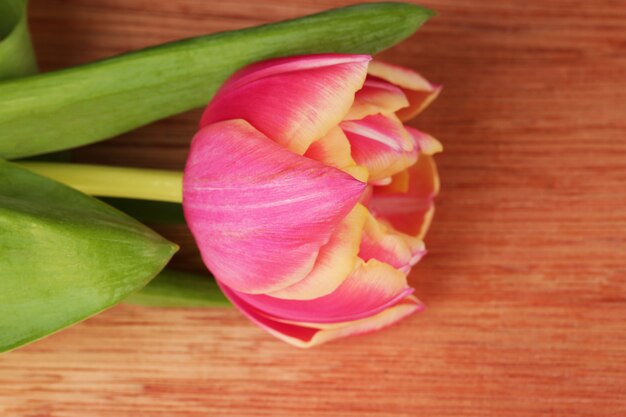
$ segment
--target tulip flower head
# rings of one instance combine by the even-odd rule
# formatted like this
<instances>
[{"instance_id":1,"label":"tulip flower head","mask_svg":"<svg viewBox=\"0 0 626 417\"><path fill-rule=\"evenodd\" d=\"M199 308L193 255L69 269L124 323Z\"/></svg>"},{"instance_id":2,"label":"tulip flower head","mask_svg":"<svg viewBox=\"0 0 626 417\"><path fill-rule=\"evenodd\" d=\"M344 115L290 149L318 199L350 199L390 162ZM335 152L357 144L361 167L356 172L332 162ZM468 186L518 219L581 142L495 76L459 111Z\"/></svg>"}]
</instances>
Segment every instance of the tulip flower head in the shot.
<instances>
[{"instance_id":1,"label":"tulip flower head","mask_svg":"<svg viewBox=\"0 0 626 417\"><path fill-rule=\"evenodd\" d=\"M407 281L407 274L425 253L423 238L432 218L434 198L439 186L433 154L442 150L440 143L429 135L402 123L420 113L438 94L441 89L411 70L373 60L370 56L325 54L274 59L251 65L234 74L217 93L202 115L199 131L193 139L184 175L183 198L184 213L207 267L212 271L225 294L247 317L277 337L298 347L308 347L341 337L374 331L392 324L423 308Z\"/></svg>"}]
</instances>

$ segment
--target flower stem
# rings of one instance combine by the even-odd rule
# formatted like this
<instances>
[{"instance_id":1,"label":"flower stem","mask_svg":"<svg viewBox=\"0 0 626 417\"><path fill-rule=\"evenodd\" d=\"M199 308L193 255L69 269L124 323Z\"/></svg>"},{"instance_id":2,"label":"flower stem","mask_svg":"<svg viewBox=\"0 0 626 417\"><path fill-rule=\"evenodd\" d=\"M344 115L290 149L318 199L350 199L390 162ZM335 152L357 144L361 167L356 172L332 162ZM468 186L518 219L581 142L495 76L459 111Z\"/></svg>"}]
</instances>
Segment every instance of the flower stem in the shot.
<instances>
[{"instance_id":1,"label":"flower stem","mask_svg":"<svg viewBox=\"0 0 626 417\"><path fill-rule=\"evenodd\" d=\"M90 195L106 197L117 197L182 203L182 172L162 170L79 164L39 162L19 162L20 166L36 173L50 178Z\"/></svg>"}]
</instances>

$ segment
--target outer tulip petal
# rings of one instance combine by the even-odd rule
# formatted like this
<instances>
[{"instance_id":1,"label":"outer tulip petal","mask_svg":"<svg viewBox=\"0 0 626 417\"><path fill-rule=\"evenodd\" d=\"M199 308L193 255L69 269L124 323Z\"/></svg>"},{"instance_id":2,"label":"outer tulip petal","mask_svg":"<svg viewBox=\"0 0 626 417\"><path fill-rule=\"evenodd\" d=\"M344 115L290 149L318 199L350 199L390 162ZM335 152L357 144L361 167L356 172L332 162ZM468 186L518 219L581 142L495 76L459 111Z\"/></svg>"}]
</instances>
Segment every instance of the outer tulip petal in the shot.
<instances>
[{"instance_id":1,"label":"outer tulip petal","mask_svg":"<svg viewBox=\"0 0 626 417\"><path fill-rule=\"evenodd\" d=\"M359 253L359 257L365 260L375 259L388 264L407 274L410 272L411 267L415 265L426 253L424 243L419 239L397 233L396 231L377 220L373 215L369 214L363 233Z\"/></svg>"},{"instance_id":2,"label":"outer tulip petal","mask_svg":"<svg viewBox=\"0 0 626 417\"><path fill-rule=\"evenodd\" d=\"M333 340L345 337L364 334L385 328L410 315L423 309L423 305L414 297L410 296L402 300L394 306L373 316L363 319L345 323L337 323L331 326L310 327L306 325L278 321L261 313L241 299L231 290L224 288L224 293L249 319L276 337L292 345L302 348L309 348Z\"/></svg>"},{"instance_id":3,"label":"outer tulip petal","mask_svg":"<svg viewBox=\"0 0 626 417\"><path fill-rule=\"evenodd\" d=\"M201 119L201 126L229 119L244 119L268 137L296 153L303 154L312 142L324 136L330 129L341 121L352 105L356 91L360 89L366 77L367 65L371 58L367 55L347 55L329 54L282 58L264 62L243 71L225 83L208 106Z\"/></svg>"},{"instance_id":4,"label":"outer tulip petal","mask_svg":"<svg viewBox=\"0 0 626 417\"><path fill-rule=\"evenodd\" d=\"M359 120L342 122L341 126L350 143L353 157L358 164L367 167L370 173L370 182L376 184L386 180L391 176L405 169L414 164L417 158L418 150L416 143L401 122L391 117L378 114Z\"/></svg>"},{"instance_id":5,"label":"outer tulip petal","mask_svg":"<svg viewBox=\"0 0 626 417\"><path fill-rule=\"evenodd\" d=\"M287 300L259 294L248 294L237 292L238 297L265 315L270 316L277 320L314 323L333 323L357 320L376 314L393 305L412 293L413 289L408 286L405 274L386 264L373 259L356 268L335 291L325 296L310 300Z\"/></svg>"},{"instance_id":6,"label":"outer tulip petal","mask_svg":"<svg viewBox=\"0 0 626 417\"><path fill-rule=\"evenodd\" d=\"M356 120L361 119L367 116L378 114L390 114L396 112L405 107L409 107L409 102L403 91L399 88L385 81L368 78L365 82L362 89L356 93L354 103L344 120Z\"/></svg>"},{"instance_id":7,"label":"outer tulip petal","mask_svg":"<svg viewBox=\"0 0 626 417\"><path fill-rule=\"evenodd\" d=\"M390 192L383 187L374 187L372 198L369 202L369 209L378 217L387 220L396 230L422 240L430 224L434 210L433 200L439 189L439 180L436 166L433 156L425 154L420 154L417 163L409 169L409 188L407 192Z\"/></svg>"},{"instance_id":8,"label":"outer tulip petal","mask_svg":"<svg viewBox=\"0 0 626 417\"><path fill-rule=\"evenodd\" d=\"M400 119L404 121L408 120L414 117L422 111L436 99L442 89L441 85L433 84L428 81L418 73L408 68L403 67L379 61L372 61L368 68L368 73L371 75L387 81L399 87L401 87L409 101L409 106L398 111L397 114Z\"/></svg>"},{"instance_id":9,"label":"outer tulip petal","mask_svg":"<svg viewBox=\"0 0 626 417\"><path fill-rule=\"evenodd\" d=\"M253 293L276 291L289 286L305 277L313 268L320 248L328 242L335 227L347 215L357 202L366 185L341 171L318 162L295 154L272 141L243 120L231 120L210 125L200 130L193 140L184 175L184 205L185 216L202 254L205 263L218 279L236 290Z\"/></svg>"},{"instance_id":10,"label":"outer tulip petal","mask_svg":"<svg viewBox=\"0 0 626 417\"><path fill-rule=\"evenodd\" d=\"M328 243L320 249L314 268L305 278L293 285L279 291L268 294L273 297L278 298L297 300L308 300L324 296L336 290L355 268L363 229L368 213L364 206L357 204L335 229Z\"/></svg>"},{"instance_id":11,"label":"outer tulip petal","mask_svg":"<svg viewBox=\"0 0 626 417\"><path fill-rule=\"evenodd\" d=\"M341 170L348 173L360 181L367 182L369 175L367 168L358 166L352 157L350 143L341 129L336 126L331 129L325 136L311 144L304 155L305 156Z\"/></svg>"}]
</instances>

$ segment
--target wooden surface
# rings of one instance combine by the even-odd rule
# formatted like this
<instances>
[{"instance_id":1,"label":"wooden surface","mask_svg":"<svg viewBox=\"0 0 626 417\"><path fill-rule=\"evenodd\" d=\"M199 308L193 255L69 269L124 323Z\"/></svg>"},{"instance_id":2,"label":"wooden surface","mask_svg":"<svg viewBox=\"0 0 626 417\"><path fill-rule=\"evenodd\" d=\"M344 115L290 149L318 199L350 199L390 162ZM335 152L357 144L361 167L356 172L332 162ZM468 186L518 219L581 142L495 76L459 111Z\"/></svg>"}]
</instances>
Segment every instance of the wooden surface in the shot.
<instances>
[{"instance_id":1,"label":"wooden surface","mask_svg":"<svg viewBox=\"0 0 626 417\"><path fill-rule=\"evenodd\" d=\"M0 358L0 417L275 416L451 416L625 416L626 408L626 4L623 0L423 0L441 13L413 38L383 55L390 61L417 68L432 80L446 84L443 95L415 124L442 140L447 151L438 158L443 187L434 224L426 242L430 252L411 275L419 297L427 303L427 311L379 334L335 342L307 352L292 348L261 332L233 309L196 310L159 309L119 306L84 323ZM42 69L50 70L181 37L274 21L349 3L341 0L256 1L170 0L51 0L31 2L31 23ZM77 152L78 160L180 169L199 113L193 112ZM177 262L191 268L198 266L193 250L186 250ZM188 243L184 232L170 228L165 234Z\"/></svg>"}]
</instances>

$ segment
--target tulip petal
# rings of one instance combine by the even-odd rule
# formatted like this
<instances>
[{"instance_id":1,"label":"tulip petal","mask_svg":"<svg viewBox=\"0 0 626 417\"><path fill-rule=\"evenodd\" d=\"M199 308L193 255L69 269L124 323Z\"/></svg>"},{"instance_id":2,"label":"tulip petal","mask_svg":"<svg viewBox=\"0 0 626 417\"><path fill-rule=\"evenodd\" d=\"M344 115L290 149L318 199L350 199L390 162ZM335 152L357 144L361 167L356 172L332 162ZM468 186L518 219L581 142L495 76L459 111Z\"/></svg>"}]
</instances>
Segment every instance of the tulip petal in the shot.
<instances>
[{"instance_id":1,"label":"tulip petal","mask_svg":"<svg viewBox=\"0 0 626 417\"><path fill-rule=\"evenodd\" d=\"M405 121L414 117L422 111L435 100L440 93L442 88L441 85L433 84L427 80L418 73L408 68L379 61L371 61L368 67L368 74L389 82L401 88L405 94L409 102L409 106L400 110L396 113L400 120Z\"/></svg>"},{"instance_id":2,"label":"tulip petal","mask_svg":"<svg viewBox=\"0 0 626 417\"><path fill-rule=\"evenodd\" d=\"M432 219L434 211L434 205L433 201L439 190L439 180L436 166L433 156L426 154L420 154L416 164L409 168L409 188L407 192L395 192L387 190L383 187L374 187L368 208L373 212L376 217L385 219L392 227L400 232L421 240L426 233Z\"/></svg>"},{"instance_id":3,"label":"tulip petal","mask_svg":"<svg viewBox=\"0 0 626 417\"><path fill-rule=\"evenodd\" d=\"M261 313L241 299L231 290L224 288L225 294L249 319L277 338L297 347L304 348L312 347L326 342L345 337L360 335L376 331L389 326L414 313L423 309L423 305L414 296L408 296L393 306L375 315L359 320L343 323L336 323L332 325L323 325L315 327L296 323L287 323L275 320Z\"/></svg>"},{"instance_id":4,"label":"tulip petal","mask_svg":"<svg viewBox=\"0 0 626 417\"><path fill-rule=\"evenodd\" d=\"M326 54L284 58L264 62L245 69L226 82L214 97L202 116L201 127L214 122L232 119L244 119L268 137L296 153L303 154L311 143L327 134L330 129L341 121L352 105L356 91L360 89L366 77L367 65L371 58L367 55L350 55Z\"/></svg>"},{"instance_id":5,"label":"tulip petal","mask_svg":"<svg viewBox=\"0 0 626 417\"><path fill-rule=\"evenodd\" d=\"M305 277L313 268L320 248L328 242L335 228L357 203L366 185L346 173L313 160L295 154L272 141L242 119L212 124L200 130L193 140L183 180L185 217L200 249L204 262L217 278L238 291L253 293L276 291L289 286Z\"/></svg>"},{"instance_id":6,"label":"tulip petal","mask_svg":"<svg viewBox=\"0 0 626 417\"><path fill-rule=\"evenodd\" d=\"M281 299L261 294L249 294L237 292L238 297L259 311L277 320L314 323L333 323L357 320L373 315L393 305L413 292L412 288L408 286L405 275L389 265L373 259L356 268L335 291L325 296L310 300L295 300Z\"/></svg>"},{"instance_id":7,"label":"tulip petal","mask_svg":"<svg viewBox=\"0 0 626 417\"><path fill-rule=\"evenodd\" d=\"M430 135L424 132L418 130L409 126L405 126L406 129L416 142L420 152L421 153L429 155L433 155L443 151L443 147L441 143L436 139Z\"/></svg>"},{"instance_id":8,"label":"tulip petal","mask_svg":"<svg viewBox=\"0 0 626 417\"><path fill-rule=\"evenodd\" d=\"M358 203L352 210L339 224L335 229L328 243L321 248L313 270L302 280L291 286L276 292L267 294L276 298L298 300L308 300L324 296L336 290L355 268L363 229L368 213L367 209Z\"/></svg>"},{"instance_id":9,"label":"tulip petal","mask_svg":"<svg viewBox=\"0 0 626 417\"><path fill-rule=\"evenodd\" d=\"M443 146L439 141L430 135L409 126L405 126L405 128L411 135L415 141L420 153L430 155L444 151L443 150ZM387 184L381 184L376 188L378 194L399 193L406 193L409 189L409 179L410 175L408 170L404 170L392 176Z\"/></svg>"},{"instance_id":10,"label":"tulip petal","mask_svg":"<svg viewBox=\"0 0 626 417\"><path fill-rule=\"evenodd\" d=\"M370 204L373 194L373 190L374 186L370 184L369 183L360 198L359 203L368 208Z\"/></svg>"},{"instance_id":11,"label":"tulip petal","mask_svg":"<svg viewBox=\"0 0 626 417\"><path fill-rule=\"evenodd\" d=\"M369 175L367 168L358 166L352 157L350 144L344 133L339 127L335 126L322 138L312 143L305 153L304 156L318 161L346 172L362 182L367 182Z\"/></svg>"},{"instance_id":12,"label":"tulip petal","mask_svg":"<svg viewBox=\"0 0 626 417\"><path fill-rule=\"evenodd\" d=\"M345 121L340 124L350 143L353 157L357 164L367 167L370 173L370 182L374 184L404 170L416 162L418 151L417 145L400 121L392 117L392 116L379 115L369 116L361 120Z\"/></svg>"},{"instance_id":13,"label":"tulip petal","mask_svg":"<svg viewBox=\"0 0 626 417\"><path fill-rule=\"evenodd\" d=\"M389 192L400 193L404 193L408 192L409 186L409 178L410 178L408 170L404 170L396 174L391 177L391 182L383 187Z\"/></svg>"},{"instance_id":14,"label":"tulip petal","mask_svg":"<svg viewBox=\"0 0 626 417\"><path fill-rule=\"evenodd\" d=\"M398 233L392 228L377 220L373 215L369 214L363 231L361 243L359 251L359 257L365 260L375 259L379 261L384 262L407 274L410 272L411 267L415 265L426 253L424 243L419 239Z\"/></svg>"},{"instance_id":15,"label":"tulip petal","mask_svg":"<svg viewBox=\"0 0 626 417\"><path fill-rule=\"evenodd\" d=\"M380 315L381 313L376 314L362 319L344 322L328 323L312 323L278 320L274 319L278 322L322 330L334 330L346 327L369 319ZM383 313L392 309L398 305L407 302L417 305L418 311L422 311L425 307L422 302L413 295L409 295L406 297L398 300L398 302L384 310Z\"/></svg>"},{"instance_id":16,"label":"tulip petal","mask_svg":"<svg viewBox=\"0 0 626 417\"><path fill-rule=\"evenodd\" d=\"M399 88L385 81L369 78L365 82L362 89L356 92L354 103L344 120L356 120L361 119L367 116L378 114L390 114L396 112L405 107L409 107L409 102L403 91Z\"/></svg>"}]
</instances>

